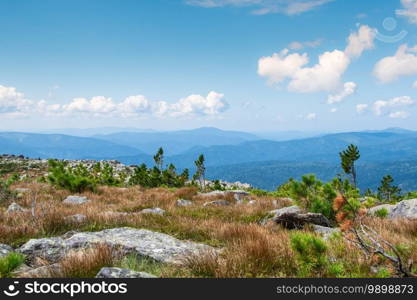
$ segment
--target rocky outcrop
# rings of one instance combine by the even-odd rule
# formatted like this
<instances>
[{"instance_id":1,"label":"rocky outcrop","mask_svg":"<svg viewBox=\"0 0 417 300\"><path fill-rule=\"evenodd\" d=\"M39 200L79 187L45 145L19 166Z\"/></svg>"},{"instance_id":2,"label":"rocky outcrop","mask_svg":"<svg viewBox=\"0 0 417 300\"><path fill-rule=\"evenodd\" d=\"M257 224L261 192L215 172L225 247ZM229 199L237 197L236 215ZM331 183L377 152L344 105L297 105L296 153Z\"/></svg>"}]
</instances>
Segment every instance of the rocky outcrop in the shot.
<instances>
[{"instance_id":1,"label":"rocky outcrop","mask_svg":"<svg viewBox=\"0 0 417 300\"><path fill-rule=\"evenodd\" d=\"M340 233L340 229L339 228L323 227L325 226L315 225L313 223L312 227L315 232L321 234L325 240L329 239L334 233Z\"/></svg>"},{"instance_id":2,"label":"rocky outcrop","mask_svg":"<svg viewBox=\"0 0 417 300\"><path fill-rule=\"evenodd\" d=\"M249 193L243 190L228 190L222 191L216 190L206 193L201 193L198 195L205 197L216 197L218 196L223 197L227 196L232 195L234 199L238 202L242 201L244 198L245 197L249 195Z\"/></svg>"},{"instance_id":3,"label":"rocky outcrop","mask_svg":"<svg viewBox=\"0 0 417 300\"><path fill-rule=\"evenodd\" d=\"M1 258L8 255L10 253L14 251L13 248L5 244L0 244L0 258Z\"/></svg>"},{"instance_id":4,"label":"rocky outcrop","mask_svg":"<svg viewBox=\"0 0 417 300\"><path fill-rule=\"evenodd\" d=\"M400 218L417 219L417 199L410 199L408 200L404 200L394 205L388 204L379 205L371 208L368 211L369 214L374 214L378 211L382 209L386 209L388 213L387 217L392 219L396 218Z\"/></svg>"},{"instance_id":5,"label":"rocky outcrop","mask_svg":"<svg viewBox=\"0 0 417 300\"><path fill-rule=\"evenodd\" d=\"M137 272L129 269L110 267L105 267L100 270L96 276L96 278L157 278L157 277L148 273L142 272Z\"/></svg>"},{"instance_id":6,"label":"rocky outcrop","mask_svg":"<svg viewBox=\"0 0 417 300\"><path fill-rule=\"evenodd\" d=\"M68 196L62 203L69 204L77 205L86 203L90 201L87 197L77 196Z\"/></svg>"},{"instance_id":7,"label":"rocky outcrop","mask_svg":"<svg viewBox=\"0 0 417 300\"><path fill-rule=\"evenodd\" d=\"M272 220L274 223L279 224L288 229L299 229L303 228L307 224L313 224L322 226L327 227L331 227L330 221L326 217L319 213L284 213L280 215L273 217Z\"/></svg>"},{"instance_id":8,"label":"rocky outcrop","mask_svg":"<svg viewBox=\"0 0 417 300\"><path fill-rule=\"evenodd\" d=\"M168 235L143 229L136 229L125 227L105 230L98 232L86 232L76 233L66 240L61 237L37 239L32 239L17 250L26 255L31 259L38 257L42 258L52 263L58 261L66 255L70 250L90 248L98 244L105 244L116 249L126 254L131 253L138 256L151 258L159 262L178 264L182 263L184 257L195 254L197 255L206 251L215 251L215 248L202 244L186 241L182 241Z\"/></svg>"},{"instance_id":9,"label":"rocky outcrop","mask_svg":"<svg viewBox=\"0 0 417 300\"><path fill-rule=\"evenodd\" d=\"M269 213L274 216L277 217L285 213L300 213L302 212L301 208L295 205L293 206L291 206L278 209L270 211Z\"/></svg>"},{"instance_id":10,"label":"rocky outcrop","mask_svg":"<svg viewBox=\"0 0 417 300\"><path fill-rule=\"evenodd\" d=\"M231 203L229 201L225 200L214 200L216 201L205 202L203 206L205 207L210 206L229 206Z\"/></svg>"}]
</instances>

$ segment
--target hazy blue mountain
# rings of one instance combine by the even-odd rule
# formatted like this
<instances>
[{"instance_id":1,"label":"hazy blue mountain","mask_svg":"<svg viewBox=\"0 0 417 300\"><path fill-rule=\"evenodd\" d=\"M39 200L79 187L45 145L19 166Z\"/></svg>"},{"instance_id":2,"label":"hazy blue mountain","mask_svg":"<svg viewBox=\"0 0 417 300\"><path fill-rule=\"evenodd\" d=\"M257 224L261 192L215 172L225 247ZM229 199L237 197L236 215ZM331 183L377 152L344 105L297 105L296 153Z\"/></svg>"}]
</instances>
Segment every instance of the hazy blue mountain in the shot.
<instances>
[{"instance_id":1,"label":"hazy blue mountain","mask_svg":"<svg viewBox=\"0 0 417 300\"><path fill-rule=\"evenodd\" d=\"M76 136L85 137L91 137L95 135L100 135L111 134L119 132L156 132L155 130L149 129L142 129L131 127L101 127L97 128L66 128L54 129L42 130L38 132L33 133L52 134L60 134Z\"/></svg>"},{"instance_id":2,"label":"hazy blue mountain","mask_svg":"<svg viewBox=\"0 0 417 300\"><path fill-rule=\"evenodd\" d=\"M159 147L163 147L167 155L173 155L178 154L197 146L228 145L234 145L253 140L260 139L256 136L249 133L234 131L226 131L215 128L210 128L206 127L197 129L176 131L158 132L121 132L105 135L96 135L95 138L96 138L108 141L137 148L150 155L155 153Z\"/></svg>"},{"instance_id":3,"label":"hazy blue mountain","mask_svg":"<svg viewBox=\"0 0 417 300\"><path fill-rule=\"evenodd\" d=\"M211 179L220 179L228 181L239 181L249 183L258 188L270 190L274 190L281 184L286 182L289 178L300 179L302 175L306 174L313 173L320 179L326 181L330 180L339 174L343 173L338 163L293 162L270 161L264 162L253 162L207 168L207 176ZM358 163L357 167L358 177L358 185L363 190L370 188L375 191L379 185L382 177L388 174L392 175L399 186L405 191L417 190L417 160L412 161L392 162L376 162Z\"/></svg>"},{"instance_id":4,"label":"hazy blue mountain","mask_svg":"<svg viewBox=\"0 0 417 300\"><path fill-rule=\"evenodd\" d=\"M328 132L310 131L263 131L261 132L255 132L256 135L263 139L277 141L284 141L298 139L302 139L320 136L322 136L329 133Z\"/></svg>"},{"instance_id":5,"label":"hazy blue mountain","mask_svg":"<svg viewBox=\"0 0 417 300\"><path fill-rule=\"evenodd\" d=\"M56 134L39 134L27 133L5 132L0 132L0 153L23 155L30 157L70 159L81 159L85 158L98 159L108 159L117 156L130 155L128 156L139 155L143 152L134 148L113 143L97 139L71 136Z\"/></svg>"}]
</instances>

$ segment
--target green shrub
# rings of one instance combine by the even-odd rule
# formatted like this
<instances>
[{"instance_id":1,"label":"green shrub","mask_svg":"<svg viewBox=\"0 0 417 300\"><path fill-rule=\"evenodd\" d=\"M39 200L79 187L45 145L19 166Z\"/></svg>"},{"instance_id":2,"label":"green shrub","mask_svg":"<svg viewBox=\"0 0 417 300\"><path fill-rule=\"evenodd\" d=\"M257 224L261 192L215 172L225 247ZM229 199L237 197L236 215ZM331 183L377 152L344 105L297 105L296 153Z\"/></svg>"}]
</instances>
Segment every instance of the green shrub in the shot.
<instances>
[{"instance_id":1,"label":"green shrub","mask_svg":"<svg viewBox=\"0 0 417 300\"><path fill-rule=\"evenodd\" d=\"M311 234L299 232L291 235L290 239L291 241L291 246L293 250L296 254L300 269L300 276L304 277L309 276L316 273L320 274L324 272L326 267L327 267L328 261L326 254L327 246L324 240L318 237Z\"/></svg>"},{"instance_id":2,"label":"green shrub","mask_svg":"<svg viewBox=\"0 0 417 300\"><path fill-rule=\"evenodd\" d=\"M12 272L18 268L18 267L24 263L25 259L24 255L17 253L14 252L10 253L4 257L0 258L0 278L8 278L12 276Z\"/></svg>"},{"instance_id":3,"label":"green shrub","mask_svg":"<svg viewBox=\"0 0 417 300\"><path fill-rule=\"evenodd\" d=\"M380 218L386 218L388 216L389 212L386 208L382 208L380 209L375 211L374 214L376 216Z\"/></svg>"},{"instance_id":4,"label":"green shrub","mask_svg":"<svg viewBox=\"0 0 417 300\"><path fill-rule=\"evenodd\" d=\"M12 175L14 176L11 176L7 179L1 179L0 177L0 202L5 201L11 198L14 194L10 189L11 184L12 184L16 181L17 177L17 175Z\"/></svg>"}]
</instances>

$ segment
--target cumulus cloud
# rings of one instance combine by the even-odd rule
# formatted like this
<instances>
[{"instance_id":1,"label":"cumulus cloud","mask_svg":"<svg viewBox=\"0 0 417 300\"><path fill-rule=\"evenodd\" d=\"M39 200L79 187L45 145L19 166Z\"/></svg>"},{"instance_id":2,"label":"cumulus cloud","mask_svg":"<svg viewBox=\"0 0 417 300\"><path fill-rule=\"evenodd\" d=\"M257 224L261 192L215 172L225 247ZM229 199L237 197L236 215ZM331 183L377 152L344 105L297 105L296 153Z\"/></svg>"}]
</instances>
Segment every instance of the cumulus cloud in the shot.
<instances>
[{"instance_id":1,"label":"cumulus cloud","mask_svg":"<svg viewBox=\"0 0 417 300\"><path fill-rule=\"evenodd\" d=\"M357 86L355 82L347 82L343 85L343 89L337 93L328 96L328 101L327 99L328 104L332 104L340 102L345 98L355 93Z\"/></svg>"},{"instance_id":2,"label":"cumulus cloud","mask_svg":"<svg viewBox=\"0 0 417 300\"><path fill-rule=\"evenodd\" d=\"M0 114L4 116L7 114L8 117L18 116L21 117L25 115L30 111L32 105L32 101L26 99L23 93L17 91L16 87L9 87L0 85Z\"/></svg>"},{"instance_id":3,"label":"cumulus cloud","mask_svg":"<svg viewBox=\"0 0 417 300\"><path fill-rule=\"evenodd\" d=\"M364 24L359 28L358 32L351 34L348 39L348 45L344 51L339 50L327 51L320 55L318 59L318 63L310 67L306 66L309 62L308 54L290 53L287 48L278 53L275 53L270 56L261 57L258 62L258 74L263 77L267 78L268 82L273 83L279 83L287 79L289 80L288 87L290 91L305 93L310 92L329 91L333 91L339 87L342 75L344 74L351 62L351 59L360 56L364 50L371 49L375 38L374 30Z\"/></svg>"},{"instance_id":4,"label":"cumulus cloud","mask_svg":"<svg viewBox=\"0 0 417 300\"><path fill-rule=\"evenodd\" d=\"M253 8L252 12L253 14L262 15L272 13L283 13L289 15L297 15L311 10L315 8L330 2L334 0L185 0L185 3L189 5L198 6L207 8L222 7L226 6L247 7Z\"/></svg>"},{"instance_id":5,"label":"cumulus cloud","mask_svg":"<svg viewBox=\"0 0 417 300\"><path fill-rule=\"evenodd\" d=\"M404 9L400 9L396 10L396 14L399 16L402 16L407 18L410 23L412 23L417 24L417 0L401 0L401 1L403 8Z\"/></svg>"},{"instance_id":6,"label":"cumulus cloud","mask_svg":"<svg viewBox=\"0 0 417 300\"><path fill-rule=\"evenodd\" d=\"M310 113L306 115L305 118L307 120L315 120L317 118L317 114L315 113Z\"/></svg>"},{"instance_id":7,"label":"cumulus cloud","mask_svg":"<svg viewBox=\"0 0 417 300\"><path fill-rule=\"evenodd\" d=\"M358 113L363 113L366 111L370 110L377 116L382 116L387 115L391 118L405 118L409 116L409 113L403 109L411 106L415 104L415 100L408 96L401 96L399 97L395 97L388 100L381 100L375 101L372 105L364 104L359 104L355 107ZM404 108L401 110L396 110L400 107Z\"/></svg>"},{"instance_id":8,"label":"cumulus cloud","mask_svg":"<svg viewBox=\"0 0 417 300\"><path fill-rule=\"evenodd\" d=\"M17 92L15 88L0 86L0 114L3 116L14 117L12 116L20 117L25 114L34 113L49 116L113 117L124 118L137 117L147 115L152 115L162 117L212 116L220 114L228 109L229 105L222 94L213 91L209 92L207 96L193 95L183 98L176 102L168 102L164 101L152 102L142 95L129 96L120 102L115 102L112 98L108 98L103 96L96 96L89 99L80 97L76 98L65 104L49 103L44 100L36 102L25 99L23 93Z\"/></svg>"},{"instance_id":9,"label":"cumulus cloud","mask_svg":"<svg viewBox=\"0 0 417 300\"><path fill-rule=\"evenodd\" d=\"M394 56L389 56L382 59L376 63L373 73L381 82L385 83L393 81L397 79L402 76L407 76L417 74L417 45L411 48L409 48L406 44L402 44L398 49Z\"/></svg>"}]
</instances>

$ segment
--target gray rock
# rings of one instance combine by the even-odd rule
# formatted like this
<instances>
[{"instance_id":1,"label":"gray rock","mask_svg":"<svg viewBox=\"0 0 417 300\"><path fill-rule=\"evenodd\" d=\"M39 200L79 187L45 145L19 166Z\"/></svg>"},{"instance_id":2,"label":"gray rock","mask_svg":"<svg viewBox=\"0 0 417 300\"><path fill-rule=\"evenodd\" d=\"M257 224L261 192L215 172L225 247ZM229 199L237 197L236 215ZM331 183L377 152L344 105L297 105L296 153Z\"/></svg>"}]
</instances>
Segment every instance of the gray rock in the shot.
<instances>
[{"instance_id":1,"label":"gray rock","mask_svg":"<svg viewBox=\"0 0 417 300\"><path fill-rule=\"evenodd\" d=\"M34 268L30 268L27 266L21 269L16 271L16 275L19 277L26 278L44 278L59 277L62 273L62 267L60 264L56 263L54 264L48 265Z\"/></svg>"},{"instance_id":2,"label":"gray rock","mask_svg":"<svg viewBox=\"0 0 417 300\"><path fill-rule=\"evenodd\" d=\"M250 200L248 203L248 205L254 205L258 202L255 200Z\"/></svg>"},{"instance_id":3,"label":"gray rock","mask_svg":"<svg viewBox=\"0 0 417 300\"><path fill-rule=\"evenodd\" d=\"M301 208L295 205L293 206L291 206L278 209L270 211L269 213L274 216L277 217L281 216L282 214L289 213L302 213L302 212Z\"/></svg>"},{"instance_id":4,"label":"gray rock","mask_svg":"<svg viewBox=\"0 0 417 300\"><path fill-rule=\"evenodd\" d=\"M176 201L176 206L178 206L183 207L192 205L193 203L192 201L183 199L180 199Z\"/></svg>"},{"instance_id":5,"label":"gray rock","mask_svg":"<svg viewBox=\"0 0 417 300\"><path fill-rule=\"evenodd\" d=\"M98 232L85 232L77 233L66 239L58 237L54 238L32 239L17 250L29 257L40 257L52 262L57 262L71 250L91 248L98 244L106 244L119 250L126 254L130 253L139 256L151 258L157 261L168 263L179 264L183 262L183 258L189 255L198 254L209 251L215 251L215 248L202 244L186 241L182 241L168 235L143 229L136 229L125 227L109 229Z\"/></svg>"},{"instance_id":6,"label":"gray rock","mask_svg":"<svg viewBox=\"0 0 417 300\"><path fill-rule=\"evenodd\" d=\"M13 202L14 203L10 204L6 212L9 213L14 213L23 212L26 210L24 209L19 205L17 203Z\"/></svg>"},{"instance_id":7,"label":"gray rock","mask_svg":"<svg viewBox=\"0 0 417 300\"><path fill-rule=\"evenodd\" d=\"M142 214L151 214L164 215L166 213L165 210L164 210L160 208L146 208L148 209L144 209L139 212Z\"/></svg>"},{"instance_id":8,"label":"gray rock","mask_svg":"<svg viewBox=\"0 0 417 300\"><path fill-rule=\"evenodd\" d=\"M322 226L313 224L312 226L314 231L317 233L322 234L324 239L326 240L331 237L334 233L339 233L341 229L337 228L326 227Z\"/></svg>"},{"instance_id":9,"label":"gray rock","mask_svg":"<svg viewBox=\"0 0 417 300\"><path fill-rule=\"evenodd\" d=\"M143 272L139 272L128 269L119 268L111 267L105 267L100 270L96 276L96 278L157 278L157 277L148 273Z\"/></svg>"},{"instance_id":10,"label":"gray rock","mask_svg":"<svg viewBox=\"0 0 417 300\"><path fill-rule=\"evenodd\" d=\"M313 224L322 226L327 227L331 226L330 222L325 216L320 213L285 213L278 216L273 217L272 221L283 226L288 229L299 229L303 228L305 224Z\"/></svg>"},{"instance_id":11,"label":"gray rock","mask_svg":"<svg viewBox=\"0 0 417 300\"><path fill-rule=\"evenodd\" d=\"M90 201L87 197L79 196L68 196L63 202L63 203L70 204L79 205L77 204L82 204L86 203Z\"/></svg>"},{"instance_id":12,"label":"gray rock","mask_svg":"<svg viewBox=\"0 0 417 300\"><path fill-rule=\"evenodd\" d=\"M207 197L224 196L226 195L225 191L222 191L216 190L214 191L213 191L205 193L199 193L198 195L200 196Z\"/></svg>"},{"instance_id":13,"label":"gray rock","mask_svg":"<svg viewBox=\"0 0 417 300\"><path fill-rule=\"evenodd\" d=\"M67 222L74 223L82 223L86 221L87 217L83 214L74 214L76 215L71 215L64 218Z\"/></svg>"},{"instance_id":14,"label":"gray rock","mask_svg":"<svg viewBox=\"0 0 417 300\"><path fill-rule=\"evenodd\" d=\"M230 202L226 200L217 200L213 201L204 203L203 207L204 206L206 207L209 206L226 206L230 205Z\"/></svg>"},{"instance_id":15,"label":"gray rock","mask_svg":"<svg viewBox=\"0 0 417 300\"><path fill-rule=\"evenodd\" d=\"M244 198L245 197L249 195L249 193L243 190L229 190L224 192L227 194L225 195L232 194L235 200L238 201L238 202L243 200Z\"/></svg>"},{"instance_id":16,"label":"gray rock","mask_svg":"<svg viewBox=\"0 0 417 300\"><path fill-rule=\"evenodd\" d=\"M18 193L25 193L30 192L30 189L28 188L16 188L14 191Z\"/></svg>"},{"instance_id":17,"label":"gray rock","mask_svg":"<svg viewBox=\"0 0 417 300\"><path fill-rule=\"evenodd\" d=\"M404 200L396 204L395 206L389 214L390 219L391 218L400 218L417 219L417 199L412 199L408 200Z\"/></svg>"},{"instance_id":18,"label":"gray rock","mask_svg":"<svg viewBox=\"0 0 417 300\"><path fill-rule=\"evenodd\" d=\"M6 256L10 253L14 251L13 248L5 244L0 244L0 258Z\"/></svg>"}]
</instances>

